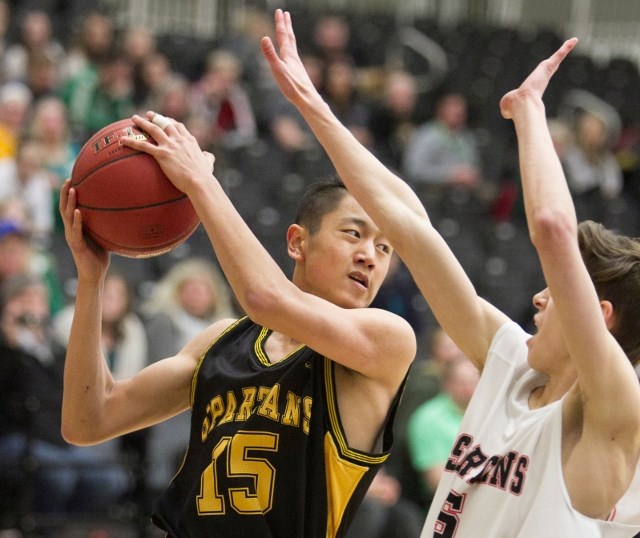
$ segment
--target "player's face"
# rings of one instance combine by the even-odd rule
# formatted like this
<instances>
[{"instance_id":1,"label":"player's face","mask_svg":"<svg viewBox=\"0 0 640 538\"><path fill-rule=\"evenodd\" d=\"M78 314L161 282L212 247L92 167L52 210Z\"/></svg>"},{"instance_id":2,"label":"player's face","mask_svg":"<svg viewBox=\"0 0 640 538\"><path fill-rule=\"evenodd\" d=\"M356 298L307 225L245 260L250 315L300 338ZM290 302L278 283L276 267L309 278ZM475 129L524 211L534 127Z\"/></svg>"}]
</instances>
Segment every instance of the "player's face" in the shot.
<instances>
[{"instance_id":1,"label":"player's face","mask_svg":"<svg viewBox=\"0 0 640 538\"><path fill-rule=\"evenodd\" d=\"M549 372L554 368L560 367L566 362L560 359L569 355L562 335L561 328L555 305L547 287L533 297L533 302L538 311L534 317L536 328L536 333L527 343L529 350L528 360L532 368L540 371Z\"/></svg>"},{"instance_id":2,"label":"player's face","mask_svg":"<svg viewBox=\"0 0 640 538\"><path fill-rule=\"evenodd\" d=\"M324 216L319 230L313 235L304 232L302 244L303 258L301 281L297 283L301 288L345 308L362 307L368 306L373 300L388 271L392 250L388 241L369 217L351 195L346 194L336 209Z\"/></svg>"}]
</instances>

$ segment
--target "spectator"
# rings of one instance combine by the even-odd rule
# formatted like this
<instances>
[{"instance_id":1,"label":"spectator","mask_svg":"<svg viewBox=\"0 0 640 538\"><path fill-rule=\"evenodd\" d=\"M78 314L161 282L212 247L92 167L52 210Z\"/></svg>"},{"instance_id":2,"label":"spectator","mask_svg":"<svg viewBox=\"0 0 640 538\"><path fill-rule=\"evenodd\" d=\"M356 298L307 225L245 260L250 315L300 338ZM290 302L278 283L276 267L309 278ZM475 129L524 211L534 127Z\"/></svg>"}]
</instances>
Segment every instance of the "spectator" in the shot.
<instances>
[{"instance_id":1,"label":"spectator","mask_svg":"<svg viewBox=\"0 0 640 538\"><path fill-rule=\"evenodd\" d=\"M373 105L369 121L369 128L373 138L374 152L379 159L390 167L399 170L402 163L402 158L409 140L418 126L417 111L417 102L418 94L416 80L411 73L401 70L395 70L386 75L381 99Z\"/></svg>"},{"instance_id":2,"label":"spectator","mask_svg":"<svg viewBox=\"0 0 640 538\"><path fill-rule=\"evenodd\" d=\"M238 59L242 66L242 80L250 94L252 104L259 126L263 119L272 105L271 98L275 88L264 59L260 52L260 39L264 36L272 33L270 14L259 6L246 5L243 10L243 16L234 19L220 41L220 48L232 52Z\"/></svg>"},{"instance_id":3,"label":"spectator","mask_svg":"<svg viewBox=\"0 0 640 538\"><path fill-rule=\"evenodd\" d=\"M399 415L397 425L406 424L409 418L418 407L438 394L442 388L441 382L444 370L452 363L465 356L452 339L440 326L436 325L430 331L425 339L427 343L424 350L419 353L419 357L412 366L411 375L407 381L402 404L399 410ZM400 421L400 416L406 417ZM402 432L405 437L406 432Z\"/></svg>"},{"instance_id":4,"label":"spectator","mask_svg":"<svg viewBox=\"0 0 640 538\"><path fill-rule=\"evenodd\" d=\"M165 95L175 81L180 80L186 85L187 81L173 70L169 59L164 53L156 52L147 56L142 63L140 72L141 80L144 90L144 99L139 107L141 111L152 110L157 110L161 112ZM182 112L178 118L184 118L186 112Z\"/></svg>"},{"instance_id":5,"label":"spectator","mask_svg":"<svg viewBox=\"0 0 640 538\"><path fill-rule=\"evenodd\" d=\"M574 133L573 132L567 121L561 118L549 118L547 122L553 145L562 163L564 162L568 150L574 145L575 141Z\"/></svg>"},{"instance_id":6,"label":"spectator","mask_svg":"<svg viewBox=\"0 0 640 538\"><path fill-rule=\"evenodd\" d=\"M63 234L63 227L58 208L59 194L61 186L65 179L71 176L72 169L80 148L78 143L73 140L65 106L60 98L52 96L40 100L35 104L31 118L28 125L28 134L37 146L43 160L43 166L50 175L53 190L52 205L55 222L54 230L61 238Z\"/></svg>"},{"instance_id":7,"label":"spectator","mask_svg":"<svg viewBox=\"0 0 640 538\"><path fill-rule=\"evenodd\" d=\"M68 112L69 120L74 140L82 144L94 133L111 123L129 116L134 112L132 65L123 53L112 49L99 59L97 65L89 64L66 82L62 89L62 97Z\"/></svg>"},{"instance_id":8,"label":"spectator","mask_svg":"<svg viewBox=\"0 0 640 538\"><path fill-rule=\"evenodd\" d=\"M412 462L416 471L420 474L427 498L430 499L434 494L456 438L465 411L478 382L479 376L477 371L466 357L460 356L445 363L441 371L441 389L438 394L415 410L411 416L408 425L408 440Z\"/></svg>"},{"instance_id":9,"label":"spectator","mask_svg":"<svg viewBox=\"0 0 640 538\"><path fill-rule=\"evenodd\" d=\"M60 89L61 81L59 65L51 56L44 52L32 55L29 59L25 83L32 93L34 102L36 102L44 97L57 95Z\"/></svg>"},{"instance_id":10,"label":"spectator","mask_svg":"<svg viewBox=\"0 0 640 538\"><path fill-rule=\"evenodd\" d=\"M6 188L5 194L0 198L0 202L7 202L16 197L20 198L24 203L33 239L40 248L47 248L50 244L50 237L53 230L54 218L52 184L50 176L44 168L42 162L43 154L38 144L31 140L27 139L20 144L16 159L5 159L0 168L0 181Z\"/></svg>"},{"instance_id":11,"label":"spectator","mask_svg":"<svg viewBox=\"0 0 640 538\"><path fill-rule=\"evenodd\" d=\"M187 122L196 115L190 113L189 91L190 87L188 81L181 75L175 75L168 78L160 89L156 97L157 101L157 108L146 108L146 110L158 110L165 114L171 114L171 117ZM209 139L213 138L209 128L207 135ZM206 118L202 118L204 124L210 125Z\"/></svg>"},{"instance_id":12,"label":"spectator","mask_svg":"<svg viewBox=\"0 0 640 538\"><path fill-rule=\"evenodd\" d=\"M11 277L20 274L31 274L41 277L46 283L49 291L50 311L55 315L66 303L66 298L59 280L55 264L48 252L35 246L31 241L30 228L26 207L21 199L15 199L4 204L0 209L0 284ZM12 212L12 216L6 216Z\"/></svg>"},{"instance_id":13,"label":"spectator","mask_svg":"<svg viewBox=\"0 0 640 538\"><path fill-rule=\"evenodd\" d=\"M313 52L327 64L337 60L341 60L352 56L350 47L351 41L351 30L347 19L342 15L338 13L328 13L320 16L313 24L312 36L312 44Z\"/></svg>"},{"instance_id":14,"label":"spectator","mask_svg":"<svg viewBox=\"0 0 640 538\"><path fill-rule=\"evenodd\" d=\"M269 134L276 144L284 153L290 155L312 149L318 147L315 139L296 109L287 102L280 99L276 101L270 114L268 112L268 124Z\"/></svg>"},{"instance_id":15,"label":"spectator","mask_svg":"<svg viewBox=\"0 0 640 538\"><path fill-rule=\"evenodd\" d=\"M124 54L131 64L133 73L133 102L137 107L145 100L147 92L143 75L144 66L148 58L156 53L157 42L155 36L149 28L141 25L135 25L126 29L122 38Z\"/></svg>"},{"instance_id":16,"label":"spectator","mask_svg":"<svg viewBox=\"0 0 640 538\"><path fill-rule=\"evenodd\" d=\"M25 457L30 456L39 466L36 475L17 475L16 481L23 494L33 493L32 510L50 513L86 512L104 509L107 504L117 501L128 486L128 476L125 468L110 462L105 446L95 448L69 446L61 437L62 386L65 350L54 342L49 324L50 315L47 288L39 278L23 274L19 274L3 282L0 288L1 311L0 372L0 448L4 462L14 465L17 470Z\"/></svg>"},{"instance_id":17,"label":"spectator","mask_svg":"<svg viewBox=\"0 0 640 538\"><path fill-rule=\"evenodd\" d=\"M574 137L575 143L568 146L562 160L569 187L573 195L579 220L589 219L608 224L607 210L612 201L621 196L623 185L623 173L612 149L616 134L615 121L608 119L607 115L600 113L598 109L592 108L577 112L574 125Z\"/></svg>"},{"instance_id":18,"label":"spectator","mask_svg":"<svg viewBox=\"0 0 640 538\"><path fill-rule=\"evenodd\" d=\"M73 36L64 64L63 77L64 81L74 77L91 65L95 66L99 61L114 45L114 37L113 22L109 16L99 11L91 11L83 16L77 26L77 34Z\"/></svg>"},{"instance_id":19,"label":"spectator","mask_svg":"<svg viewBox=\"0 0 640 538\"><path fill-rule=\"evenodd\" d=\"M33 95L27 86L19 82L9 82L0 86L0 160L8 157L12 158L16 156L19 139L23 132L33 98Z\"/></svg>"},{"instance_id":20,"label":"spectator","mask_svg":"<svg viewBox=\"0 0 640 538\"><path fill-rule=\"evenodd\" d=\"M351 57L342 57L325 64L325 70L322 91L323 97L339 120L353 133L357 140L367 147L372 147L372 136L369 130L369 106L359 94L357 84L357 73Z\"/></svg>"},{"instance_id":21,"label":"spectator","mask_svg":"<svg viewBox=\"0 0 640 538\"><path fill-rule=\"evenodd\" d=\"M402 485L396 478L386 472L384 466L374 478L358 510L351 526L346 534L346 538L417 538L420 534L424 517L417 505L403 496Z\"/></svg>"},{"instance_id":22,"label":"spectator","mask_svg":"<svg viewBox=\"0 0 640 538\"><path fill-rule=\"evenodd\" d=\"M403 158L404 172L408 180L415 185L431 184L460 186L467 189L474 189L482 180L482 171L478 143L475 135L468 125L468 106L466 96L456 92L447 92L438 98L433 119L421 125L410 140Z\"/></svg>"},{"instance_id":23,"label":"spectator","mask_svg":"<svg viewBox=\"0 0 640 538\"><path fill-rule=\"evenodd\" d=\"M177 263L166 272L153 289L149 298L140 308L145 319L150 341L149 353L151 363L163 357L171 350L178 351L196 334L213 322L233 315L234 309L226 281L214 264L208 260L196 258L189 258Z\"/></svg>"},{"instance_id":24,"label":"spectator","mask_svg":"<svg viewBox=\"0 0 640 538\"><path fill-rule=\"evenodd\" d=\"M208 57L205 72L193 87L190 98L192 114L203 116L209 120L213 144L222 149L233 149L249 145L255 141L257 134L257 125L255 115L247 92L241 83L242 67L236 55L229 51L219 49L212 52Z\"/></svg>"},{"instance_id":25,"label":"spectator","mask_svg":"<svg viewBox=\"0 0 640 538\"><path fill-rule=\"evenodd\" d=\"M631 209L628 214L629 218L629 222L625 228L629 230L629 235L640 236L640 210L639 212L640 202L640 125L634 124L628 126L624 129L615 149L616 157L622 168L624 180L624 186L622 196L628 203Z\"/></svg>"},{"instance_id":26,"label":"spectator","mask_svg":"<svg viewBox=\"0 0 640 538\"><path fill-rule=\"evenodd\" d=\"M4 58L4 80L27 83L30 64L38 58L47 58L56 71L54 79L59 79L65 56L64 48L54 37L52 31L52 22L50 17L45 11L33 10L25 12L20 23L20 31L19 42L13 44L6 50Z\"/></svg>"}]
</instances>

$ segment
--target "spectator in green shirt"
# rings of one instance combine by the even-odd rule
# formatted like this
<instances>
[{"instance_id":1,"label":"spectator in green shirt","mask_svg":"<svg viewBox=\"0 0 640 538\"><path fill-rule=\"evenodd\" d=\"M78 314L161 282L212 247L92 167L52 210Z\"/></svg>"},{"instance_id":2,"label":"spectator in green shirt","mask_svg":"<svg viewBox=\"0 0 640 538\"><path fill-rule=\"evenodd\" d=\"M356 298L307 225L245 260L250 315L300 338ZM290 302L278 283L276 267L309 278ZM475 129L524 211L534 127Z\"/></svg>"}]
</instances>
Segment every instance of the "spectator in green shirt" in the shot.
<instances>
[{"instance_id":1,"label":"spectator in green shirt","mask_svg":"<svg viewBox=\"0 0 640 538\"><path fill-rule=\"evenodd\" d=\"M113 122L129 117L134 112L133 93L133 73L132 66L128 59L120 52L114 50L108 52L94 64L90 63L73 77L67 80L62 90L62 98L68 110L73 135L76 142L83 143L94 133Z\"/></svg>"},{"instance_id":2,"label":"spectator in green shirt","mask_svg":"<svg viewBox=\"0 0 640 538\"><path fill-rule=\"evenodd\" d=\"M408 443L413 467L422 477L427 497L431 498L437 486L454 442L465 410L477 385L479 375L476 369L463 354L459 357L444 364L441 375L442 388L437 395L420 406L412 414L408 423Z\"/></svg>"}]
</instances>

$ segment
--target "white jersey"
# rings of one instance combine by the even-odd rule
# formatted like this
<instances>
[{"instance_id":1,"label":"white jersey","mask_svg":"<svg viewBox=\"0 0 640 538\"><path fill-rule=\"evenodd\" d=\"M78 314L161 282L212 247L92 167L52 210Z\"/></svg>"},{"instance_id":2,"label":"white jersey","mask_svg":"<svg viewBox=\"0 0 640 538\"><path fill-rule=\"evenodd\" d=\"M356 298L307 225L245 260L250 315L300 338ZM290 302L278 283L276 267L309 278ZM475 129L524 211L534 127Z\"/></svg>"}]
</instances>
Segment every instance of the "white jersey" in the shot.
<instances>
[{"instance_id":1,"label":"white jersey","mask_svg":"<svg viewBox=\"0 0 640 538\"><path fill-rule=\"evenodd\" d=\"M614 538L632 537L640 531L640 472L636 474L634 482L607 521L591 519L573 509L564 483L561 460L562 400L538 409L530 409L528 403L530 392L545 382L544 376L528 367L526 342L529 337L517 324L510 322L499 329L493 340L479 384L467 409L423 528L422 538L438 537L475 538L538 538L542 537L583 538L599 537Z\"/></svg>"}]
</instances>

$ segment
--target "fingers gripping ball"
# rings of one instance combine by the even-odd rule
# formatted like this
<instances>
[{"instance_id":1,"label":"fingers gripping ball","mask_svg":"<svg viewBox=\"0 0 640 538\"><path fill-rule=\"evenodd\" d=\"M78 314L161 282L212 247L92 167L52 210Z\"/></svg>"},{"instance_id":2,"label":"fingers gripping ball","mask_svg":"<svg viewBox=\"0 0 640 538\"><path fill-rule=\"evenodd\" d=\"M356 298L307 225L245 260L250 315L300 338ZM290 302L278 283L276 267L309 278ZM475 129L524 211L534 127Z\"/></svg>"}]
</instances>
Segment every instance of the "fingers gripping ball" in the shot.
<instances>
[{"instance_id":1,"label":"fingers gripping ball","mask_svg":"<svg viewBox=\"0 0 640 538\"><path fill-rule=\"evenodd\" d=\"M73 168L71 182L77 193L77 207L82 211L84 232L103 248L127 257L138 258L155 256L168 252L186 240L197 228L199 220L189 198L171 183L153 157L120 144L119 139L123 136L149 137L127 118L110 124L91 137L81 149Z\"/></svg>"}]
</instances>

